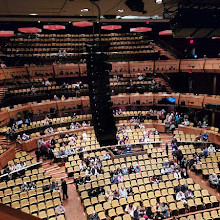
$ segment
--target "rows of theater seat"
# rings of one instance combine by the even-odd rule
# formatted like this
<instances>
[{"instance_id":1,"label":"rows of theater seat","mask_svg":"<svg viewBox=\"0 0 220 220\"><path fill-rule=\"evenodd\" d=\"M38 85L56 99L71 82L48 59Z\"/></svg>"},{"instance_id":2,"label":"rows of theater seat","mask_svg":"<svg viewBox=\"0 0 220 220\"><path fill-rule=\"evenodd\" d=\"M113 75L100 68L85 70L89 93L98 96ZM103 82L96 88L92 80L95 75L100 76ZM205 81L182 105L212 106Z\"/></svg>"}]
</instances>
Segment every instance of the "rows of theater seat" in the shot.
<instances>
[{"instance_id":1,"label":"rows of theater seat","mask_svg":"<svg viewBox=\"0 0 220 220\"><path fill-rule=\"evenodd\" d=\"M219 204L215 196L210 196L207 190L202 190L198 184L195 184L191 178L178 180L174 179L172 174L162 176L162 181L158 184L152 184L149 179L154 175L160 175L160 170L162 167L162 163L169 159L165 156L159 157L149 160L147 154L143 155L128 157L113 160L102 161L102 165L104 170L104 174L100 174L91 177L91 183L87 183L84 185L78 185L78 191L88 216L95 210L101 219L106 219L106 215L110 216L113 219L130 219L129 215L125 214L123 207L130 203L134 203L135 207L139 206L142 202L144 207L154 207L157 202L157 197L161 203L165 201L168 205L172 215L176 215L185 213L186 209L182 202L176 202L174 198L175 193L174 188L175 186L187 184L189 189L193 191L195 198L187 201L189 212L193 212L204 208L217 207ZM116 200L114 200L110 203L106 201L105 196L101 195L97 197L89 197L89 190L98 186L104 187L105 191L109 189L113 190L120 189L122 185L126 187L132 187L135 196L130 196ZM111 184L110 179L110 172L119 168L123 169L125 165L127 168L131 165L135 166L138 163L141 169L141 173L125 175L125 182L116 184ZM75 179L80 176L84 176L86 174L79 171L80 158L69 158L66 169L71 169L67 166L73 166L74 167L72 171ZM93 156L97 153L93 153L84 156L85 159L88 156ZM102 156L105 152L101 152Z\"/></svg>"},{"instance_id":2,"label":"rows of theater seat","mask_svg":"<svg viewBox=\"0 0 220 220\"><path fill-rule=\"evenodd\" d=\"M19 175L15 172L16 177L12 176L12 180L7 180L0 182L0 202L11 207L36 216L42 219L59 220L65 220L65 215L57 215L56 211L56 207L62 203L60 193L59 191L52 191L42 189L46 186L51 186L49 185L56 180L52 179L50 174L46 172L42 167L38 168L34 168L35 163L37 165L37 161L31 157L25 152L21 150L21 152L16 153L14 160L8 162L8 165L13 165L18 163L25 162L26 166L18 171ZM22 191L22 186L25 184L29 184L33 181L36 185L36 189L30 189L27 191ZM3 176L3 169L1 173ZM28 168L32 166L33 168Z\"/></svg>"},{"instance_id":3,"label":"rows of theater seat","mask_svg":"<svg viewBox=\"0 0 220 220\"><path fill-rule=\"evenodd\" d=\"M93 36L89 35L81 35L47 34L40 34L35 38L27 38L19 36L14 38L11 38L5 47L5 50L8 57L18 56L27 57L45 57L43 58L57 57L59 49L66 50L67 54L66 56L69 57L79 56L80 53L84 52L84 48L87 43L94 40ZM109 34L102 34L103 41L107 41L110 42L109 55L120 55L140 53L147 54L155 54L159 52L155 50L149 45L149 41L140 36L135 33L130 33L128 34L117 34L113 35Z\"/></svg>"}]
</instances>

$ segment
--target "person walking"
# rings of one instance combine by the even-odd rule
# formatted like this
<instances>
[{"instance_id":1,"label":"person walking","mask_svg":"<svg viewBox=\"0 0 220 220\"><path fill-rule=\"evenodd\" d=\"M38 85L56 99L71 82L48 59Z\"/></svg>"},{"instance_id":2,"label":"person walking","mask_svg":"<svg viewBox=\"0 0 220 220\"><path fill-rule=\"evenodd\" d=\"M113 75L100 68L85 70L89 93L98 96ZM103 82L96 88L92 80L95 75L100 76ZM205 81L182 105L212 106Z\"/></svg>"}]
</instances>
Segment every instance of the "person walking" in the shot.
<instances>
[{"instance_id":1,"label":"person walking","mask_svg":"<svg viewBox=\"0 0 220 220\"><path fill-rule=\"evenodd\" d=\"M68 199L67 190L67 185L65 180L63 179L61 179L61 186L63 193L63 199L64 201L67 197Z\"/></svg>"},{"instance_id":2,"label":"person walking","mask_svg":"<svg viewBox=\"0 0 220 220\"><path fill-rule=\"evenodd\" d=\"M167 142L166 145L166 153L168 157L169 150L169 146Z\"/></svg>"},{"instance_id":3,"label":"person walking","mask_svg":"<svg viewBox=\"0 0 220 220\"><path fill-rule=\"evenodd\" d=\"M37 162L39 162L41 156L41 152L39 148L38 147L35 151L36 156L37 158Z\"/></svg>"}]
</instances>

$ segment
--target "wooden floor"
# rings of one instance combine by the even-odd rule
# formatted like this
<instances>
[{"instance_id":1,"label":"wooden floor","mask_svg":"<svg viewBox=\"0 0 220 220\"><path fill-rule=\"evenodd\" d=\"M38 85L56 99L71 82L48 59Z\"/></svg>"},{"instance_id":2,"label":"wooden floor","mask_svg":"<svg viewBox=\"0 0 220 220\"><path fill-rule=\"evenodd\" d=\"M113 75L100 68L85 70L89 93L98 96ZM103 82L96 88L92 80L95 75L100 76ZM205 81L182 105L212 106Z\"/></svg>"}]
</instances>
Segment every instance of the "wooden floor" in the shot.
<instances>
[{"instance_id":1,"label":"wooden floor","mask_svg":"<svg viewBox=\"0 0 220 220\"><path fill-rule=\"evenodd\" d=\"M77 192L76 189L75 185L73 183L73 178L68 178L66 172L65 174L65 169L64 164L56 164L50 165L49 161L43 161L43 167L45 168L47 172L51 173L52 177L56 178L60 184L60 178L65 178L67 183L68 183L68 194L69 198L64 201L63 202L66 212L65 211L66 219L69 220L86 220L87 218L86 214L85 214L83 206L81 205L81 201ZM189 174L192 179L201 186L202 189L207 189L210 194L212 195L216 195L217 198L220 202L220 195L217 191L217 190L211 188L209 185L208 181L204 181L202 178L202 175L197 175L193 172L189 171ZM170 147L169 150L169 158L171 159L173 158L171 154L172 150L170 144L172 139L172 135L168 134L159 134L162 139L163 143L161 147L165 150L165 144L167 141ZM34 152L30 152L31 156L35 156Z\"/></svg>"}]
</instances>

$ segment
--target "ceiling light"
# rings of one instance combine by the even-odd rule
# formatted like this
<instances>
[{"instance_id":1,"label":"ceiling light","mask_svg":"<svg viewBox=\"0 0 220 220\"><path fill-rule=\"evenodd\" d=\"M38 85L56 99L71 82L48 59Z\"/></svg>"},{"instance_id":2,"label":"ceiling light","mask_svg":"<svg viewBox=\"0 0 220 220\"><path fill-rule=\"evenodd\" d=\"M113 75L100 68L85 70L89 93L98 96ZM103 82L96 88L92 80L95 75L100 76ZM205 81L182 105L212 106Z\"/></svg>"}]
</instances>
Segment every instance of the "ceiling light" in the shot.
<instances>
[{"instance_id":1,"label":"ceiling light","mask_svg":"<svg viewBox=\"0 0 220 220\"><path fill-rule=\"evenodd\" d=\"M162 0L156 0L157 5L158 4L160 4L164 1Z\"/></svg>"},{"instance_id":2,"label":"ceiling light","mask_svg":"<svg viewBox=\"0 0 220 220\"><path fill-rule=\"evenodd\" d=\"M90 10L87 8L83 8L85 9L81 9L81 12L88 12Z\"/></svg>"},{"instance_id":3,"label":"ceiling light","mask_svg":"<svg viewBox=\"0 0 220 220\"><path fill-rule=\"evenodd\" d=\"M124 11L125 10L121 9L116 10L121 13L124 12Z\"/></svg>"},{"instance_id":4,"label":"ceiling light","mask_svg":"<svg viewBox=\"0 0 220 220\"><path fill-rule=\"evenodd\" d=\"M39 23L40 23L39 19L38 22Z\"/></svg>"},{"instance_id":5,"label":"ceiling light","mask_svg":"<svg viewBox=\"0 0 220 220\"><path fill-rule=\"evenodd\" d=\"M71 21L68 22L71 23Z\"/></svg>"},{"instance_id":6,"label":"ceiling light","mask_svg":"<svg viewBox=\"0 0 220 220\"><path fill-rule=\"evenodd\" d=\"M28 15L32 16L37 16L39 14L34 13L32 13Z\"/></svg>"}]
</instances>

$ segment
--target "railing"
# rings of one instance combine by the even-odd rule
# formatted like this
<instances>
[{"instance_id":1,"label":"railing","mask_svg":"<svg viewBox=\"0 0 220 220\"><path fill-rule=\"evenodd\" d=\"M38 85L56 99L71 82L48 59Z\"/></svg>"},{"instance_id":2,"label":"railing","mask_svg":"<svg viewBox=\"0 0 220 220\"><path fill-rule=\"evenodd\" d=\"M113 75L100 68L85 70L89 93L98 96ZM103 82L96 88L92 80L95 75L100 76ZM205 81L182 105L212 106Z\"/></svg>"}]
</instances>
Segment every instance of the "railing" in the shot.
<instances>
[{"instance_id":1,"label":"railing","mask_svg":"<svg viewBox=\"0 0 220 220\"><path fill-rule=\"evenodd\" d=\"M180 60L168 60L160 61L162 60L152 61L143 61L121 62L112 62L112 70L110 74L121 74L128 73L132 74L143 73L154 73L152 72L161 73L172 73L187 72L210 73L220 73L220 59L199 59L195 60L187 59ZM48 78L52 76L55 77L60 77L60 71L67 72L72 72L71 76L75 77L82 76L86 76L87 73L86 68L86 64L66 64L68 65L49 66L51 65L46 66L30 67L20 67L12 68L14 67L8 68L0 69L0 81L7 80L11 80L19 78L39 78L39 76Z\"/></svg>"}]
</instances>

